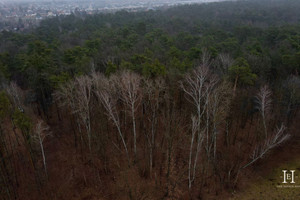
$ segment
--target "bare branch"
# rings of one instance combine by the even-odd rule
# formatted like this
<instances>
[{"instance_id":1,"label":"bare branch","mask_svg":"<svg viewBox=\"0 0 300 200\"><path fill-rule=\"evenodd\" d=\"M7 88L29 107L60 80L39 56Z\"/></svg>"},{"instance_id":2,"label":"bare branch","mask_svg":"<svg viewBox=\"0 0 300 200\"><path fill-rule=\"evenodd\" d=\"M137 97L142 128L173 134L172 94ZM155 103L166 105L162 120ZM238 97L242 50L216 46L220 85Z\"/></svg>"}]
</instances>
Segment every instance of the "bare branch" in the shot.
<instances>
[{"instance_id":1,"label":"bare branch","mask_svg":"<svg viewBox=\"0 0 300 200\"><path fill-rule=\"evenodd\" d=\"M18 85L14 82L12 82L7 86L5 88L6 91L13 100L14 104L19 110L23 111L24 107L23 105L24 95L22 89L18 87Z\"/></svg>"},{"instance_id":2,"label":"bare branch","mask_svg":"<svg viewBox=\"0 0 300 200\"><path fill-rule=\"evenodd\" d=\"M242 169L243 169L249 166L255 162L259 159L264 157L270 150L281 144L290 138L290 135L286 133L285 132L286 128L283 124L278 128L277 128L274 134L274 135L267 139L266 139L262 145L258 145L253 151L252 155L251 156L251 161L242 167Z\"/></svg>"},{"instance_id":3,"label":"bare branch","mask_svg":"<svg viewBox=\"0 0 300 200\"><path fill-rule=\"evenodd\" d=\"M141 84L141 78L138 74L128 71L123 71L118 75L112 76L111 78L114 82L120 92L120 97L121 99L124 103L132 117L133 131L134 149L135 159L137 155L137 149L136 142L137 138L136 127L135 113L139 106L141 101L142 95L140 84Z\"/></svg>"},{"instance_id":4,"label":"bare branch","mask_svg":"<svg viewBox=\"0 0 300 200\"><path fill-rule=\"evenodd\" d=\"M46 137L51 136L51 132L49 132L49 126L46 124L44 124L43 120L39 120L36 125L35 130L35 135L33 137L34 141L36 141L40 146L43 159L43 163L46 176L47 178L48 176L47 169L46 158L44 150L44 143L43 145L44 140Z\"/></svg>"},{"instance_id":5,"label":"bare branch","mask_svg":"<svg viewBox=\"0 0 300 200\"><path fill-rule=\"evenodd\" d=\"M257 105L256 108L259 110L262 117L262 118L264 129L266 139L268 136L268 132L266 124L266 117L269 112L270 109L272 104L272 100L271 97L272 93L268 86L266 85L262 87L261 87L259 92L256 97L256 101Z\"/></svg>"},{"instance_id":6,"label":"bare branch","mask_svg":"<svg viewBox=\"0 0 300 200\"><path fill-rule=\"evenodd\" d=\"M218 55L217 60L219 64L219 68L220 67L222 72L225 74L228 72L229 67L233 65L234 61L235 60L231 58L229 54L224 54L222 53Z\"/></svg>"},{"instance_id":7,"label":"bare branch","mask_svg":"<svg viewBox=\"0 0 300 200\"><path fill-rule=\"evenodd\" d=\"M97 97L100 101L105 109L107 113L107 115L113 122L117 129L125 150L128 161L130 164L130 160L127 146L125 141L124 136L121 130L121 127L119 117L117 110L117 103L118 97L116 92L115 91L114 82L106 78L104 75L100 74L94 74L92 76L93 78L93 82L95 87L95 91L94 91Z\"/></svg>"}]
</instances>

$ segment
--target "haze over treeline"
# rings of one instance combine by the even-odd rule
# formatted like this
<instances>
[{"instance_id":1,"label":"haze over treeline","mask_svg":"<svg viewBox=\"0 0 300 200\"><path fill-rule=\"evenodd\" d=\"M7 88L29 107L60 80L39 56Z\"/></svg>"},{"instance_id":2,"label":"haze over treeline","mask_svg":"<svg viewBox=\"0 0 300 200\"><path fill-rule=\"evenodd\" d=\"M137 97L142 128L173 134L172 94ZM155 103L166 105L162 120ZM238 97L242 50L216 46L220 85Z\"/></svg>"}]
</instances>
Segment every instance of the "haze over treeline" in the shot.
<instances>
[{"instance_id":1,"label":"haze over treeline","mask_svg":"<svg viewBox=\"0 0 300 200\"><path fill-rule=\"evenodd\" d=\"M122 3L127 1L121 0L1 0L1 2L37 2L57 2L61 1L78 2L97 2L114 3L118 2ZM226 0L150 0L128 0L128 2L133 2L131 3L140 2L193 2L203 2L224 1Z\"/></svg>"},{"instance_id":2,"label":"haze over treeline","mask_svg":"<svg viewBox=\"0 0 300 200\"><path fill-rule=\"evenodd\" d=\"M227 0L150 0L152 1L148 0L0 0L0 2L8 3L17 2L59 2L64 2L83 3L98 3L96 4L103 3L109 4L112 3L118 3L122 4L127 3L159 3L171 3L169 4L176 3L197 3L214 2L229 1Z\"/></svg>"}]
</instances>

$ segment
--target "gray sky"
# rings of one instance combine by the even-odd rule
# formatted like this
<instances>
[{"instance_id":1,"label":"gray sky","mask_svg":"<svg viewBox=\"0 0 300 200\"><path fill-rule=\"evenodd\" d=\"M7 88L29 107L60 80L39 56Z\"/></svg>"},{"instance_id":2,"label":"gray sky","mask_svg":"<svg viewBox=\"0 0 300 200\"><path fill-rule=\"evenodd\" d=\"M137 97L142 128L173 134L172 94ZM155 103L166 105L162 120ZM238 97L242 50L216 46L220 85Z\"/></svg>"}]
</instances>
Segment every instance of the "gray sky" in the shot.
<instances>
[{"instance_id":1,"label":"gray sky","mask_svg":"<svg viewBox=\"0 0 300 200\"><path fill-rule=\"evenodd\" d=\"M93 2L93 1L96 2L103 1L108 2L112 1L111 2L121 1L119 2L126 1L128 0L0 0L0 2L14 2L12 1L18 2L22 2L31 1L42 2L57 1L71 1L76 2L80 1ZM137 1L141 1L139 2L146 1L151 1L149 0L129 0L127 1L133 1L131 2ZM151 0L154 1L156 0ZM173 0L169 0L171 1Z\"/></svg>"}]
</instances>

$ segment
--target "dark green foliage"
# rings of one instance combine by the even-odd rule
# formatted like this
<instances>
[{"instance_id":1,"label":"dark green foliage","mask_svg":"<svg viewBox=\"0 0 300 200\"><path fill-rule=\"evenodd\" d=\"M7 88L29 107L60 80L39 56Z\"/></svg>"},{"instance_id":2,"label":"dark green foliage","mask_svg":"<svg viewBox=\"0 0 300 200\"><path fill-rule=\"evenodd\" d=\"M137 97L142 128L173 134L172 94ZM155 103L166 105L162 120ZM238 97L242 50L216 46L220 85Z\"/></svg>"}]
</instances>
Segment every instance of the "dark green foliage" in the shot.
<instances>
[{"instance_id":1,"label":"dark green foliage","mask_svg":"<svg viewBox=\"0 0 300 200\"><path fill-rule=\"evenodd\" d=\"M16 109L13 114L13 119L15 126L21 130L25 140L26 140L26 142L30 143L30 135L32 127L32 123L30 118L23 112L18 109Z\"/></svg>"},{"instance_id":2,"label":"dark green foliage","mask_svg":"<svg viewBox=\"0 0 300 200\"><path fill-rule=\"evenodd\" d=\"M177 6L164 10L131 13L126 11L119 11L115 13L90 15L81 16L78 12L69 16L61 16L42 21L39 27L30 33L13 33L4 31L0 35L0 46L3 50L0 56L0 77L2 82L6 80L14 80L24 88L30 88L35 93L34 100L41 105L45 114L52 101L51 94L53 90L66 81L81 74L89 74L92 68L110 75L120 69L128 69L150 77L162 75L180 75L184 73L190 68L198 64L201 59L203 49L207 49L213 59L222 53L229 54L234 60L243 57L248 64L243 67L236 65L232 66L230 72L232 78L240 74L238 82L242 84L252 84L256 78L255 74L261 79L275 82L279 79L283 80L292 74L298 75L299 71L300 31L299 18L300 1L285 0L264 1L256 1L243 1Z\"/></svg>"},{"instance_id":3,"label":"dark green foliage","mask_svg":"<svg viewBox=\"0 0 300 200\"><path fill-rule=\"evenodd\" d=\"M7 53L2 53L4 54L0 54L0 80L3 81L6 79L10 79L11 74L10 73L9 67L11 66L12 61L10 55Z\"/></svg>"},{"instance_id":4,"label":"dark green foliage","mask_svg":"<svg viewBox=\"0 0 300 200\"><path fill-rule=\"evenodd\" d=\"M105 74L108 76L116 72L117 70L117 65L113 64L112 62L108 62L107 65L106 69Z\"/></svg>"},{"instance_id":5,"label":"dark green foliage","mask_svg":"<svg viewBox=\"0 0 300 200\"><path fill-rule=\"evenodd\" d=\"M5 92L1 91L0 94L0 120L2 120L8 116L10 110L11 104L7 95Z\"/></svg>"},{"instance_id":6,"label":"dark green foliage","mask_svg":"<svg viewBox=\"0 0 300 200\"><path fill-rule=\"evenodd\" d=\"M143 65L143 70L142 72L144 76L149 77L153 77L166 75L166 67L157 60L156 60L152 63L148 63L148 62L144 64Z\"/></svg>"},{"instance_id":7,"label":"dark green foliage","mask_svg":"<svg viewBox=\"0 0 300 200\"><path fill-rule=\"evenodd\" d=\"M234 79L239 83L249 85L253 85L255 80L256 80L257 76L256 74L252 73L252 71L247 61L243 58L239 58L235 61L234 65L229 68L229 74L232 78L234 81Z\"/></svg>"}]
</instances>

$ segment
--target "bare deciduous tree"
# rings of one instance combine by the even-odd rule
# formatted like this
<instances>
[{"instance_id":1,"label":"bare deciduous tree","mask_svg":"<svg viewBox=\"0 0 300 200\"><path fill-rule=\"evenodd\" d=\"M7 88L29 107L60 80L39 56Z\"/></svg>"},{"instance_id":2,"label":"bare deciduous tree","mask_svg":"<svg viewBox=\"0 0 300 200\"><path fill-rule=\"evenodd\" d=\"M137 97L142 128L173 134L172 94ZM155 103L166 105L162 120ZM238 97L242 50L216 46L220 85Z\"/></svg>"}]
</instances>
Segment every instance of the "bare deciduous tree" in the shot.
<instances>
[{"instance_id":1,"label":"bare deciduous tree","mask_svg":"<svg viewBox=\"0 0 300 200\"><path fill-rule=\"evenodd\" d=\"M6 86L5 85L5 89L8 95L9 95L13 102L12 105L16 108L20 110L18 111L24 112L24 107L25 107L23 103L24 103L24 93L21 88L19 88L17 84L14 82L10 82L10 84ZM15 130L16 126L13 119L11 117L11 121L13 125L13 131L15 135L17 142L18 143L19 143L19 139L18 135Z\"/></svg>"},{"instance_id":2,"label":"bare deciduous tree","mask_svg":"<svg viewBox=\"0 0 300 200\"><path fill-rule=\"evenodd\" d=\"M266 124L266 117L271 107L272 100L271 97L272 93L268 86L266 85L262 87L261 87L259 92L256 97L257 107L256 107L259 111L261 115L264 128L265 138L269 137L268 136L268 132Z\"/></svg>"},{"instance_id":3,"label":"bare deciduous tree","mask_svg":"<svg viewBox=\"0 0 300 200\"><path fill-rule=\"evenodd\" d=\"M213 101L215 100L213 97L214 93L216 95L218 92L215 91L215 87L217 84L219 80L216 76L212 75L211 74L209 81L206 82L205 86L207 93L205 97L205 105L206 105L204 109L206 110L206 122L205 126L206 132L206 145L205 147L208 159L210 160L211 148L214 141L214 138L211 133L212 132L211 130L212 128L210 127L212 119L211 118L211 112L213 112L216 108L211 106L211 103L213 106L213 103L218 103Z\"/></svg>"},{"instance_id":4,"label":"bare deciduous tree","mask_svg":"<svg viewBox=\"0 0 300 200\"><path fill-rule=\"evenodd\" d=\"M146 99L144 103L145 103L148 115L148 120L150 123L150 134L146 133L145 133L149 148L149 166L150 176L152 175L153 161L153 156L156 144L156 137L158 121L158 114L160 106L160 104L162 101L162 94L166 87L165 88L165 83L163 79L159 78L155 79L156 80L148 79L144 80L144 95Z\"/></svg>"},{"instance_id":5,"label":"bare deciduous tree","mask_svg":"<svg viewBox=\"0 0 300 200\"><path fill-rule=\"evenodd\" d=\"M190 148L189 157L188 175L189 183L189 187L191 190L192 184L195 178L195 174L192 175L192 164L193 150L194 140L196 133L197 133L200 121L194 116L192 116L192 132ZM203 134L201 134L200 137L200 142L202 145L203 139Z\"/></svg>"},{"instance_id":6,"label":"bare deciduous tree","mask_svg":"<svg viewBox=\"0 0 300 200\"><path fill-rule=\"evenodd\" d=\"M109 118L113 123L117 129L118 132L123 144L127 158L129 164L130 163L130 159L126 142L125 141L124 135L121 129L120 121L119 116L117 110L117 103L118 97L116 93L116 88L115 88L113 83L103 75L101 74L94 74L92 75L95 88L95 93L97 97L101 102L105 109Z\"/></svg>"},{"instance_id":7,"label":"bare deciduous tree","mask_svg":"<svg viewBox=\"0 0 300 200\"><path fill-rule=\"evenodd\" d=\"M282 123L281 126L275 130L275 131L271 137L265 139L261 144L256 145L250 156L250 161L249 161L245 164L240 166L237 171L234 183L234 185L236 185L239 175L240 171L248 167L260 159L261 159L272 149L278 146L289 139L290 138L290 134L286 133L286 128Z\"/></svg>"},{"instance_id":8,"label":"bare deciduous tree","mask_svg":"<svg viewBox=\"0 0 300 200\"><path fill-rule=\"evenodd\" d=\"M217 142L218 129L220 125L224 122L229 110L229 106L231 101L230 88L229 84L225 82L221 82L215 89L211 94L210 97L210 103L207 110L209 111L212 127L211 143L209 147L209 152L213 145L213 155L214 159L216 158Z\"/></svg>"},{"instance_id":9,"label":"bare deciduous tree","mask_svg":"<svg viewBox=\"0 0 300 200\"><path fill-rule=\"evenodd\" d=\"M119 75L110 77L114 80L116 86L120 89L120 97L129 111L131 115L132 119L133 131L134 153L136 160L137 152L137 147L136 140L137 142L136 122L135 113L138 108L140 104L140 101L142 97L141 87L140 86L141 82L141 78L138 74L128 71L124 71L119 74Z\"/></svg>"},{"instance_id":10,"label":"bare deciduous tree","mask_svg":"<svg viewBox=\"0 0 300 200\"><path fill-rule=\"evenodd\" d=\"M255 162L259 159L264 157L266 154L268 152L275 147L279 145L284 142L290 138L290 135L285 132L286 130L286 128L282 123L280 127L276 129L275 133L269 138L266 139L263 144L259 145L256 146L251 156L251 161L246 164L242 167L243 169L249 166Z\"/></svg>"},{"instance_id":11,"label":"bare deciduous tree","mask_svg":"<svg viewBox=\"0 0 300 200\"><path fill-rule=\"evenodd\" d=\"M221 71L223 74L227 74L228 72L229 67L233 65L234 61L235 60L231 58L229 54L222 54L222 53L218 55L217 59L220 69L221 67Z\"/></svg>"},{"instance_id":12,"label":"bare deciduous tree","mask_svg":"<svg viewBox=\"0 0 300 200\"><path fill-rule=\"evenodd\" d=\"M23 111L23 103L22 101L23 97L23 93L22 91L15 82L12 82L7 86L5 88L8 94L12 97L14 104L19 110Z\"/></svg>"},{"instance_id":13,"label":"bare deciduous tree","mask_svg":"<svg viewBox=\"0 0 300 200\"><path fill-rule=\"evenodd\" d=\"M40 146L42 155L44 168L46 176L47 178L48 176L47 169L46 158L44 150L44 146L43 143L45 138L51 135L51 133L49 131L49 126L45 124L42 120L39 120L36 125L35 130L33 138Z\"/></svg>"},{"instance_id":14,"label":"bare deciduous tree","mask_svg":"<svg viewBox=\"0 0 300 200\"><path fill-rule=\"evenodd\" d=\"M81 120L85 127L88 137L88 142L90 152L92 148L91 145L91 127L90 110L90 106L92 91L92 80L90 77L86 76L82 76L75 79L75 89L76 87L75 94L75 104L76 106L74 112L78 113L79 116Z\"/></svg>"},{"instance_id":15,"label":"bare deciduous tree","mask_svg":"<svg viewBox=\"0 0 300 200\"><path fill-rule=\"evenodd\" d=\"M208 50L209 49L203 48L202 50L201 61L201 65L209 67L212 63L211 60L211 55Z\"/></svg>"},{"instance_id":16,"label":"bare deciduous tree","mask_svg":"<svg viewBox=\"0 0 300 200\"><path fill-rule=\"evenodd\" d=\"M82 137L82 130L80 120L77 112L75 112L79 109L77 109L76 92L76 88L75 81L70 81L62 85L55 91L53 95L56 102L57 101L61 107L67 107L74 116L76 125L77 125L78 131L80 135L81 139ZM75 129L74 131L74 135L75 147L77 147L77 135Z\"/></svg>"},{"instance_id":17,"label":"bare deciduous tree","mask_svg":"<svg viewBox=\"0 0 300 200\"><path fill-rule=\"evenodd\" d=\"M202 139L203 139L202 135L203 129L201 125L202 118L205 113L207 106L209 102L209 95L212 90L217 82L217 78L211 74L208 67L204 65L201 65L186 75L184 82L181 83L181 86L187 96L187 100L191 102L196 108L197 112L197 120L199 120L197 131L197 143L195 156L193 165L193 177L195 177L197 164L202 145Z\"/></svg>"}]
</instances>

